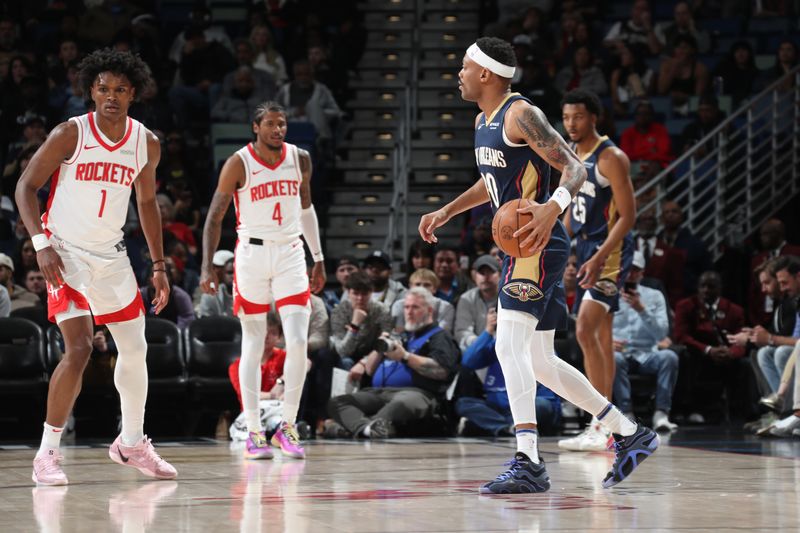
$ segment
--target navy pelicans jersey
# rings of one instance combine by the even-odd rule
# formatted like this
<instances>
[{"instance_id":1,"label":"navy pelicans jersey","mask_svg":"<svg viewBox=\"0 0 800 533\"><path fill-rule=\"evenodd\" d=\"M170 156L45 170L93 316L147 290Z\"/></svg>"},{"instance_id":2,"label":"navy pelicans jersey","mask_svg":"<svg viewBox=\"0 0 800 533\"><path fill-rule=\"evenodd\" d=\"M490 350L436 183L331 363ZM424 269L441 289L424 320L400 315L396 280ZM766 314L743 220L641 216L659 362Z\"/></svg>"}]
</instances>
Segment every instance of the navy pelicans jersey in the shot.
<instances>
[{"instance_id":1,"label":"navy pelicans jersey","mask_svg":"<svg viewBox=\"0 0 800 533\"><path fill-rule=\"evenodd\" d=\"M577 195L573 198L570 210L570 221L571 229L574 235L580 235L587 239L596 240L603 240L615 223L618 217L609 180L600 173L598 166L600 154L606 149L616 145L606 136L602 136L593 149L582 157L584 166L587 172L587 178ZM575 150L574 142L570 147Z\"/></svg>"},{"instance_id":2,"label":"navy pelicans jersey","mask_svg":"<svg viewBox=\"0 0 800 533\"><path fill-rule=\"evenodd\" d=\"M550 165L526 144L514 144L507 138L504 126L505 115L510 106L518 100L530 101L516 93L511 93L488 118L483 112L479 117L475 133L475 154L478 168L489 195L493 213L508 201L524 198L544 204L549 198ZM562 279L569 251L569 240L564 226L559 219L553 229L551 239L543 251L529 258L514 258L507 255L503 261L500 283L499 303L503 308L528 312L539 320L538 330L562 328L566 317Z\"/></svg>"},{"instance_id":3,"label":"navy pelicans jersey","mask_svg":"<svg viewBox=\"0 0 800 533\"><path fill-rule=\"evenodd\" d=\"M609 232L619 220L619 216L609 180L601 174L598 165L600 154L606 149L616 145L606 137L602 136L591 151L581 157L587 172L587 179L570 205L570 222L572 233L578 237L576 249L578 268L591 258L607 237ZM576 313L586 292L590 293L588 297L607 306L609 311L614 312L619 309L619 292L627 278L632 261L633 249L633 240L630 231L623 239L609 254L594 286L587 291L578 287L574 308ZM570 148L576 149L573 143Z\"/></svg>"}]
</instances>

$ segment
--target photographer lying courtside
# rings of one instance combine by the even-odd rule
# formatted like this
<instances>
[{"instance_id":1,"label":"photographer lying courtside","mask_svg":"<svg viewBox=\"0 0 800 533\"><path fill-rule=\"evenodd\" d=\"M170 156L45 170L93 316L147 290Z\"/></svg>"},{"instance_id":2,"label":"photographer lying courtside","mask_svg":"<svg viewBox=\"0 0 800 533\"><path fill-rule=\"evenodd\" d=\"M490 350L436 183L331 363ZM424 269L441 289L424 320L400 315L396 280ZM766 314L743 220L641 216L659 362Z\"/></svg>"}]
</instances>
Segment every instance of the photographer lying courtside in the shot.
<instances>
[{"instance_id":1,"label":"photographer lying courtside","mask_svg":"<svg viewBox=\"0 0 800 533\"><path fill-rule=\"evenodd\" d=\"M398 427L406 435L421 422L432 417L437 411L455 371L458 361L458 350L451 335L433 322L433 297L429 291L421 287L415 287L406 292L404 304L405 327L402 341L385 334L376 342L375 351L364 361L372 386L351 394L346 394L331 398L328 405L329 415L350 434L373 439L390 438L394 436Z\"/></svg>"}]
</instances>

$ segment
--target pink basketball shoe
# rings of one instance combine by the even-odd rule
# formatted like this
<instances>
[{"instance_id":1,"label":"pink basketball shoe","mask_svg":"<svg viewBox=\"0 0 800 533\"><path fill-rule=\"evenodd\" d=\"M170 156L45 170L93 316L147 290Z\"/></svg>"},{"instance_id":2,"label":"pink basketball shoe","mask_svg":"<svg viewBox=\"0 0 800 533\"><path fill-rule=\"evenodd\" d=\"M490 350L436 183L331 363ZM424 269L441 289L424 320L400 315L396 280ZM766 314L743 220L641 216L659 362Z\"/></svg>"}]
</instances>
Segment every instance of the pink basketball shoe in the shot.
<instances>
[{"instance_id":1,"label":"pink basketball shoe","mask_svg":"<svg viewBox=\"0 0 800 533\"><path fill-rule=\"evenodd\" d=\"M121 441L121 436L118 436L112 444L109 450L109 457L115 462L122 465L135 468L145 475L159 479L173 479L177 477L177 472L175 468L159 456L154 449L150 439L146 435L134 446L125 446Z\"/></svg>"},{"instance_id":2,"label":"pink basketball shoe","mask_svg":"<svg viewBox=\"0 0 800 533\"><path fill-rule=\"evenodd\" d=\"M299 437L294 425L283 422L272 437L271 441L273 446L279 447L285 456L301 459L305 459L305 452L299 441Z\"/></svg>"},{"instance_id":3,"label":"pink basketball shoe","mask_svg":"<svg viewBox=\"0 0 800 533\"><path fill-rule=\"evenodd\" d=\"M262 430L261 432L250 432L246 441L245 453L244 454L246 458L253 459L269 459L273 458L273 453L267 440L265 434Z\"/></svg>"},{"instance_id":4,"label":"pink basketball shoe","mask_svg":"<svg viewBox=\"0 0 800 533\"><path fill-rule=\"evenodd\" d=\"M33 462L32 480L38 485L68 485L68 480L60 465L63 458L58 449L49 449L47 454L37 455Z\"/></svg>"}]
</instances>

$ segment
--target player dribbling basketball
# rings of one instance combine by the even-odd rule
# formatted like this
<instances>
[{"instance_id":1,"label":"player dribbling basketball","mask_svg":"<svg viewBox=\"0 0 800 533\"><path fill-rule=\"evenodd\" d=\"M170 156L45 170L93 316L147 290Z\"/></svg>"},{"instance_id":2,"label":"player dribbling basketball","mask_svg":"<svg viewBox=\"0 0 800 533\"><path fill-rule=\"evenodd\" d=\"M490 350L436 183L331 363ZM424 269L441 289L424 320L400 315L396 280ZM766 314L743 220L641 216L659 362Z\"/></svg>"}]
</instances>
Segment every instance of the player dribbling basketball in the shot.
<instances>
[{"instance_id":1,"label":"player dribbling basketball","mask_svg":"<svg viewBox=\"0 0 800 533\"><path fill-rule=\"evenodd\" d=\"M588 177L583 164L549 123L541 111L522 96L510 92L510 83L517 62L511 44L496 38L481 38L467 50L459 76L459 86L463 100L476 102L481 110L475 121L475 155L482 179L443 208L423 216L419 225L419 233L426 242L437 242L433 232L457 214L489 201L494 212L507 201L526 197L536 203L521 210L534 218L518 230L517 235L531 233L520 242L520 248L530 247L535 254L525 259L504 257L498 304L496 351L503 370L516 429L517 450L508 470L480 488L481 493L513 493L544 492L550 488L550 480L539 454L535 407L536 380L561 396L594 415L614 433L617 460L603 482L603 487L611 487L626 478L636 466L658 447L658 436L651 430L633 423L591 386L586 377L557 357L553 349L554 330L565 322L566 308L562 278L569 252L569 239L559 217ZM549 192L550 166L562 171L561 185L550 197ZM519 296L523 291L527 296L524 301Z\"/></svg>"}]
</instances>

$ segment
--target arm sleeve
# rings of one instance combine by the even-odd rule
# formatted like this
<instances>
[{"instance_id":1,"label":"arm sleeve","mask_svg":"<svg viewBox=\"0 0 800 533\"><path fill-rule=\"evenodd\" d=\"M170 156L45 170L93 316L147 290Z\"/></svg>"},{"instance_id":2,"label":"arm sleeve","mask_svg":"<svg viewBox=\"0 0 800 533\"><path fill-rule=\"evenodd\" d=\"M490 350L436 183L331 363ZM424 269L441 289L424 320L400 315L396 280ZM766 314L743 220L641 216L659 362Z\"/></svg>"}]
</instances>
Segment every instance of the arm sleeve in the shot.
<instances>
[{"instance_id":1,"label":"arm sleeve","mask_svg":"<svg viewBox=\"0 0 800 533\"><path fill-rule=\"evenodd\" d=\"M488 332L484 332L463 352L462 359L462 365L473 370L477 370L486 367L490 365L494 356L495 339Z\"/></svg>"}]
</instances>

